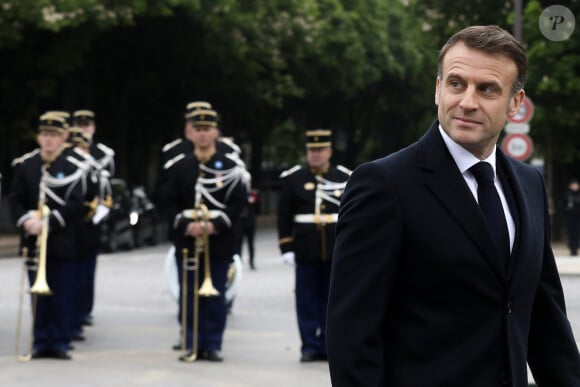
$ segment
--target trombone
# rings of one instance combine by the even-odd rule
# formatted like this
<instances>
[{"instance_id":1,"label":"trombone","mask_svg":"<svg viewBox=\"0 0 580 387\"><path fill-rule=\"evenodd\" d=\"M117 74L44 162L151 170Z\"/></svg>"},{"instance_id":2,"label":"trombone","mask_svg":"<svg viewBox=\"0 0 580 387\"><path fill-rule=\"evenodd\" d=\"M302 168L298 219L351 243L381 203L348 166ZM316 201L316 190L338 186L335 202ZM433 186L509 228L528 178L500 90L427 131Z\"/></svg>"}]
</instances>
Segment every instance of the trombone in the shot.
<instances>
[{"instance_id":1,"label":"trombone","mask_svg":"<svg viewBox=\"0 0 580 387\"><path fill-rule=\"evenodd\" d=\"M214 287L211 277L210 262L209 237L206 225L210 218L210 214L206 205L202 204L197 206L193 211L188 210L184 211L195 221L201 221L202 231L202 235L195 237L195 244L194 257L189 257L189 251L186 247L182 251L183 258L182 265L182 286L181 293L182 297L181 304L182 312L181 316L182 320L181 339L181 344L182 354L178 359L185 362L192 362L197 359L198 343L199 296L205 297L216 296L220 294L218 290ZM193 341L191 354L187 354L187 329L185 329L187 322L187 302L188 272L193 270L193 308L192 329ZM199 287L199 261L203 255L204 262L204 278L201 287Z\"/></svg>"},{"instance_id":2,"label":"trombone","mask_svg":"<svg viewBox=\"0 0 580 387\"><path fill-rule=\"evenodd\" d=\"M50 209L44 202L41 185L41 197L36 215L40 217L42 224L41 232L36 241L36 252L39 258L32 261L37 264L30 270L36 270L36 275L35 280L30 289L31 297L31 312L32 310L30 337L28 349L28 353L24 355L20 355L20 337L22 318L22 309L25 280L25 274L28 261L27 259L28 251L24 247L22 251L24 257L23 268L21 278L21 285L18 316L16 340L16 353L20 361L28 361L31 359L34 339L34 328L36 316L37 296L47 296L52 294L46 279L47 247L49 228Z\"/></svg>"}]
</instances>

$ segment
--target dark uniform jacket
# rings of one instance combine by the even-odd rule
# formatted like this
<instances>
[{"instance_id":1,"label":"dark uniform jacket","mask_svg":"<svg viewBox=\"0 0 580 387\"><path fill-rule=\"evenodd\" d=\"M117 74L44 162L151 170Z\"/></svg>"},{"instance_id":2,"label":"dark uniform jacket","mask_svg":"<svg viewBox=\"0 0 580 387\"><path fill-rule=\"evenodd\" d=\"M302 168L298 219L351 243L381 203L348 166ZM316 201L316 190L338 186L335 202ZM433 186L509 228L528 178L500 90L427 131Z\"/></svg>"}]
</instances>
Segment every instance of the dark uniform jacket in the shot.
<instances>
[{"instance_id":1,"label":"dark uniform jacket","mask_svg":"<svg viewBox=\"0 0 580 387\"><path fill-rule=\"evenodd\" d=\"M161 152L160 161L157 178L153 192L152 199L159 208L165 208L169 196L167 183L168 179L169 170L184 157L193 153L194 147L192 141L185 139L177 139L164 145ZM216 152L223 155L228 154L239 156L241 152L239 146L229 139L218 138L216 142ZM241 164L239 158L233 158L239 165L243 166L243 161Z\"/></svg>"},{"instance_id":2,"label":"dark uniform jacket","mask_svg":"<svg viewBox=\"0 0 580 387\"><path fill-rule=\"evenodd\" d=\"M510 258L498 254L483 214L446 146L436 123L418 142L394 154L358 167L350 178L341 204L331 282L326 335L332 383L336 387L433 387L437 386L456 387L528 386L526 362L530 367L538 386L580 386L580 356L566 312L563 292L551 247L550 216L543 177L535 168L507 157L498 147L496 154L497 171L516 226L514 246Z\"/></svg>"},{"instance_id":3,"label":"dark uniform jacket","mask_svg":"<svg viewBox=\"0 0 580 387\"><path fill-rule=\"evenodd\" d=\"M97 166L97 169L101 170L103 169L108 171L111 178L115 173L115 162L114 158L115 154L114 150L107 146L101 143L91 143L89 151L91 155L92 155Z\"/></svg>"},{"instance_id":4,"label":"dark uniform jacket","mask_svg":"<svg viewBox=\"0 0 580 387\"><path fill-rule=\"evenodd\" d=\"M79 255L82 257L93 254L99 249L100 241L100 232L101 228L100 224L94 224L92 218L100 201L99 193L101 193L100 172L90 158L91 156L76 148L70 148L69 154L81 163L85 164L82 188L83 194L84 213L81 226L78 231L79 251Z\"/></svg>"},{"instance_id":5,"label":"dark uniform jacket","mask_svg":"<svg viewBox=\"0 0 580 387\"><path fill-rule=\"evenodd\" d=\"M48 190L45 196L47 205L51 211L49 222L49 232L47 244L47 255L62 258L76 258L77 252L76 233L84 212L82 186L82 169L68 159L66 153L61 153L47 168L48 176L46 183ZM27 219L35 215L30 213L39 209L39 189L43 165L39 152L34 155L20 162L15 169L10 196L10 203L13 220L22 231L21 247L27 247L29 256L35 256L36 236L26 236L22 227Z\"/></svg>"},{"instance_id":6,"label":"dark uniform jacket","mask_svg":"<svg viewBox=\"0 0 580 387\"><path fill-rule=\"evenodd\" d=\"M194 238L190 236L185 237L185 232L188 224L193 221L182 211L195 208L196 196L213 214L211 221L217 232L209 237L210 259L231 260L235 252L236 244L235 228L239 226L240 214L246 198L245 190L242 184L242 172L235 162L225 155L215 153L206 163L201 164L193 154L189 154L178 161L168 172L167 192L169 213L172 220L172 239L175 245L177 255L181 254L182 248L194 249ZM199 178L205 179L203 184L196 185Z\"/></svg>"},{"instance_id":7,"label":"dark uniform jacket","mask_svg":"<svg viewBox=\"0 0 580 387\"><path fill-rule=\"evenodd\" d=\"M277 214L277 223L280 249L282 253L293 251L297 263L316 262L331 260L334 246L336 220L340 201L344 188L344 184L348 179L350 171L342 166L336 167L331 165L326 172L319 175L314 174L309 168L297 166L281 174L282 182ZM321 216L317 218L316 202L317 190L320 197L319 212Z\"/></svg>"}]
</instances>

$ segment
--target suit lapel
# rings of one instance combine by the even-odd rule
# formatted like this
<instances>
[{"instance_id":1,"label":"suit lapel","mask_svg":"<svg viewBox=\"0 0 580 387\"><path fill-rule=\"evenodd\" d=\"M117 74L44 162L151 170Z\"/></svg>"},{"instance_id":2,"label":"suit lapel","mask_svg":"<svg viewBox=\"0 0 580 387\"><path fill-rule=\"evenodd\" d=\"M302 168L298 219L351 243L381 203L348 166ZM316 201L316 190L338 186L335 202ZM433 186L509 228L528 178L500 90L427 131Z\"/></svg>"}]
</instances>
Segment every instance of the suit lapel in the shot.
<instances>
[{"instance_id":1,"label":"suit lapel","mask_svg":"<svg viewBox=\"0 0 580 387\"><path fill-rule=\"evenodd\" d=\"M477 203L441 137L438 128L437 120L419 142L421 149L421 167L424 172L425 182L428 188L442 205L448 210L451 215L464 230L467 235L482 253L503 284L507 282L507 273L504 259L500 257L496 250L493 240Z\"/></svg>"}]
</instances>

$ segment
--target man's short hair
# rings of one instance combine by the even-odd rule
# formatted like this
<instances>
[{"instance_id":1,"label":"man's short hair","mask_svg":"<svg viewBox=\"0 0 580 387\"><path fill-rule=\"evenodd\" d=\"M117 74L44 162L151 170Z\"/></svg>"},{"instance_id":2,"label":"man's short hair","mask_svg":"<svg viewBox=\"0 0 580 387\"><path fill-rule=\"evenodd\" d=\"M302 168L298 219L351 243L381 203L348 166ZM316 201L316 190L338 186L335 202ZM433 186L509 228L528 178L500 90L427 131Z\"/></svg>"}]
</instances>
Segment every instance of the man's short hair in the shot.
<instances>
[{"instance_id":1,"label":"man's short hair","mask_svg":"<svg viewBox=\"0 0 580 387\"><path fill-rule=\"evenodd\" d=\"M500 54L510 59L515 63L517 70L516 79L512 88L512 94L524 88L525 83L527 76L527 68L528 64L525 50L519 41L508 32L498 26L492 25L486 26L471 26L463 29L452 36L442 47L439 53L438 62L438 76L442 78L442 64L447 51L458 42L462 42L469 48L483 51L490 54Z\"/></svg>"}]
</instances>

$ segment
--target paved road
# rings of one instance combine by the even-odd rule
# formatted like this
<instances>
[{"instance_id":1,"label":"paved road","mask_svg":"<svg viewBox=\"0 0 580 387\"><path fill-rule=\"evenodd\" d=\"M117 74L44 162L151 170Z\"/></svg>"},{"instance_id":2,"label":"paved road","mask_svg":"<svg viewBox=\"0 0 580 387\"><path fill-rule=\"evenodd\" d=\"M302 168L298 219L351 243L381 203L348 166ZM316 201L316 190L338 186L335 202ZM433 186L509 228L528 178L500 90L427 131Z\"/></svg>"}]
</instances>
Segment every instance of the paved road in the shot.
<instances>
[{"instance_id":1,"label":"paved road","mask_svg":"<svg viewBox=\"0 0 580 387\"><path fill-rule=\"evenodd\" d=\"M98 266L95 326L86 328L87 342L75 343L72 361L42 360L21 363L16 360L14 347L20 270L19 259L0 259L0 386L125 386L261 387L330 387L327 363L300 364L299 360L300 345L294 312L293 271L281 263L277 249L277 239L272 228L260 230L257 239L256 271L245 270L233 311L228 320L223 349L225 361L219 364L202 361L187 364L177 361L178 353L169 349L178 339L178 327L176 321L177 305L168 292L164 278L164 260L168 245L100 256Z\"/></svg>"},{"instance_id":2,"label":"paved road","mask_svg":"<svg viewBox=\"0 0 580 387\"><path fill-rule=\"evenodd\" d=\"M88 341L76 344L73 361L43 360L21 363L16 360L14 347L20 272L20 261L14 258L0 259L0 386L84 387L103 386L111 387L144 386L245 387L330 387L327 363L302 364L298 362L300 344L295 320L292 270L280 262L275 231L266 224L257 234L257 271L245 270L233 311L229 318L223 346L225 362L218 364L203 361L187 364L177 361L178 353L171 350L170 346L178 340L176 317L177 305L170 295L165 282L164 263L168 245L104 255L99 258L95 315L96 325L85 330ZM560 248L556 248L570 317L576 336L580 338L580 275L580 259L561 256L566 253Z\"/></svg>"}]
</instances>

